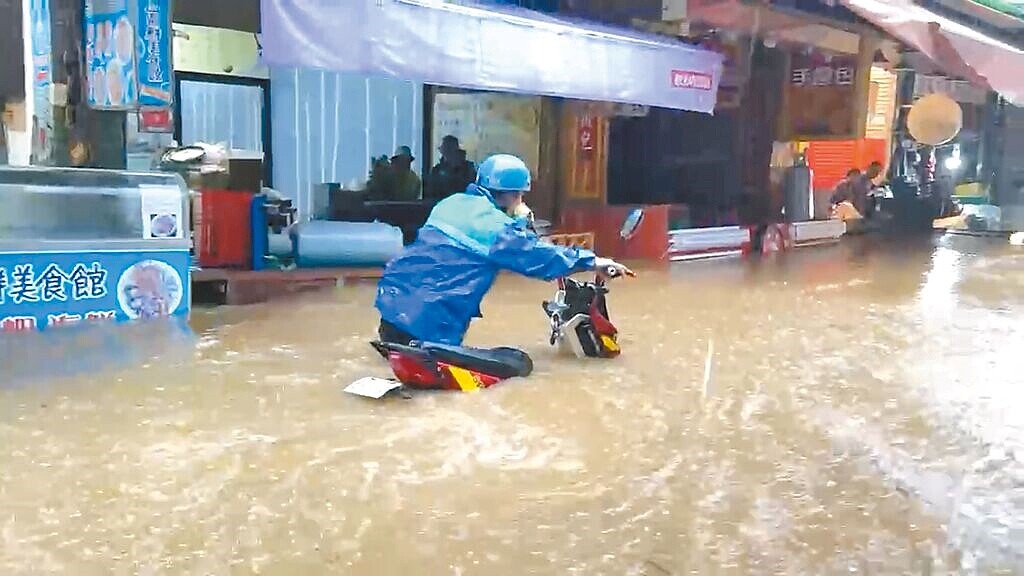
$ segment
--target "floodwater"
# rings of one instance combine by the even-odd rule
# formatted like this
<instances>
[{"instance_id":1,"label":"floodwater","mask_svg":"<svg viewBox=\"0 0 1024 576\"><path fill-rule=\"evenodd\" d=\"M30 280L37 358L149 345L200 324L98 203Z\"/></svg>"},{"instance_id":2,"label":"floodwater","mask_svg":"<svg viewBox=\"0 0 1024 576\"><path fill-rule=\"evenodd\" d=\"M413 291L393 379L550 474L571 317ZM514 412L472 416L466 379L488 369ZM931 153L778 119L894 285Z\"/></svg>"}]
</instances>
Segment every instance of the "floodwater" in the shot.
<instances>
[{"instance_id":1,"label":"floodwater","mask_svg":"<svg viewBox=\"0 0 1024 576\"><path fill-rule=\"evenodd\" d=\"M778 261L683 263L612 286L610 312L623 333L624 356L611 362L560 358L546 346L547 324L539 306L553 286L510 277L498 282L468 340L477 345L519 344L535 356L536 375L475 394L439 393L374 402L343 394L341 388L360 376L388 374L366 342L375 328L371 286L354 286L281 304L198 311L191 320L196 339L169 338L155 327L140 327L124 345L161 353L158 358L85 377L62 377L0 390L0 575L18 575L586 574L1024 574L1024 251L991 241L943 239L915 243L860 240L832 248L805 249Z\"/></svg>"}]
</instances>

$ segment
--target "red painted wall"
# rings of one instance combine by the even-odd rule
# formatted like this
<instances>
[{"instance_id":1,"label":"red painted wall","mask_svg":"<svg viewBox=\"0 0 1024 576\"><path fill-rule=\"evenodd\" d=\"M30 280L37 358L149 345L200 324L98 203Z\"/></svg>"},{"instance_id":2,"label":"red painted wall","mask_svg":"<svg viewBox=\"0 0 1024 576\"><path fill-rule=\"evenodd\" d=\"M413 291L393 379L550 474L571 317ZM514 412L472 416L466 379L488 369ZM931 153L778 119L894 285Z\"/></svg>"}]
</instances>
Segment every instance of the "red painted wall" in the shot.
<instances>
[{"instance_id":1,"label":"red painted wall","mask_svg":"<svg viewBox=\"0 0 1024 576\"><path fill-rule=\"evenodd\" d=\"M620 236L621 227L627 216L636 206L570 206L564 208L559 233L583 233L590 232L594 234L596 252L602 256L628 260L647 260L660 261L666 259L668 248L668 219L669 205L644 206L645 215L643 220L633 237L627 241L622 240Z\"/></svg>"}]
</instances>

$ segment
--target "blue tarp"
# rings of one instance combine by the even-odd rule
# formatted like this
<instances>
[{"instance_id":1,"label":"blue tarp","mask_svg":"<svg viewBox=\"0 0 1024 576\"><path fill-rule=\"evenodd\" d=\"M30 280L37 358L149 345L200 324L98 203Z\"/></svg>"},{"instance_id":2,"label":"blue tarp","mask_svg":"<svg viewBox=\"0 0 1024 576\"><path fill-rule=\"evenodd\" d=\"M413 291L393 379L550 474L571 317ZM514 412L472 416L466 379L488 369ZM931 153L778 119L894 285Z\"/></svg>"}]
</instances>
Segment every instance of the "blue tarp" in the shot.
<instances>
[{"instance_id":1,"label":"blue tarp","mask_svg":"<svg viewBox=\"0 0 1024 576\"><path fill-rule=\"evenodd\" d=\"M262 0L263 59L270 65L382 75L439 85L590 100L629 103L710 113L714 110L723 57L666 37L570 21L518 8L447 3L440 0Z\"/></svg>"}]
</instances>

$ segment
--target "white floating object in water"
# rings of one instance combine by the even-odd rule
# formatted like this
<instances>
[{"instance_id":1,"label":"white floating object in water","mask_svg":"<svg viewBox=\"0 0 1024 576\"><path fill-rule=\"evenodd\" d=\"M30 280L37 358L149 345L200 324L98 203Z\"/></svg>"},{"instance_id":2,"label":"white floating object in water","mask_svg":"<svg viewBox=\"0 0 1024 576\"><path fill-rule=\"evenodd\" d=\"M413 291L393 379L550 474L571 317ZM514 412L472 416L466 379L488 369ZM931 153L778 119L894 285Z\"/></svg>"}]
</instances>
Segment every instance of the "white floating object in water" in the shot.
<instances>
[{"instance_id":1,"label":"white floating object in water","mask_svg":"<svg viewBox=\"0 0 1024 576\"><path fill-rule=\"evenodd\" d=\"M1011 235L1009 241L1011 245L1016 246L1024 246L1024 232L1017 232L1012 234Z\"/></svg>"},{"instance_id":2,"label":"white floating object in water","mask_svg":"<svg viewBox=\"0 0 1024 576\"><path fill-rule=\"evenodd\" d=\"M352 383L344 389L345 392L368 398L376 399L380 399L388 393L401 387L401 383L397 381L373 377L365 377Z\"/></svg>"}]
</instances>

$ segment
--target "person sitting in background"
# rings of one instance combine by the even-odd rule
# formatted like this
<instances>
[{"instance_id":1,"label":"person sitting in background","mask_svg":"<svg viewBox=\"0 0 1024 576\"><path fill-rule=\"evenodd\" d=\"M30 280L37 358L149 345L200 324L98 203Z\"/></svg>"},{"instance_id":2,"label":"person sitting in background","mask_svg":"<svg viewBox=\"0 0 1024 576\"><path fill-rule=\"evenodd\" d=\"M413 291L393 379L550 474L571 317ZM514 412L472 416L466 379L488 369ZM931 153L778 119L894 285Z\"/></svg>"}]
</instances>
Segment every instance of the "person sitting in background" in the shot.
<instances>
[{"instance_id":1,"label":"person sitting in background","mask_svg":"<svg viewBox=\"0 0 1024 576\"><path fill-rule=\"evenodd\" d=\"M865 174L872 187L881 186L885 178L884 171L884 167L882 163L874 160L868 167Z\"/></svg>"},{"instance_id":2,"label":"person sitting in background","mask_svg":"<svg viewBox=\"0 0 1024 576\"><path fill-rule=\"evenodd\" d=\"M424 196L428 198L443 199L453 194L463 192L476 178L476 166L467 160L466 151L461 148L458 138L452 135L446 135L442 140L439 150L441 157L440 161L432 168L427 179L427 185Z\"/></svg>"},{"instance_id":3,"label":"person sitting in background","mask_svg":"<svg viewBox=\"0 0 1024 576\"><path fill-rule=\"evenodd\" d=\"M836 205L845 202L852 202L853 196L853 191L854 183L861 178L861 171L855 168L849 170L844 178L838 182L834 188L831 200L831 204Z\"/></svg>"},{"instance_id":4,"label":"person sitting in background","mask_svg":"<svg viewBox=\"0 0 1024 576\"><path fill-rule=\"evenodd\" d=\"M399 146L391 160L394 179L392 192L390 200L401 201L413 201L420 198L421 184L419 176L411 169L414 158L409 146Z\"/></svg>"},{"instance_id":5,"label":"person sitting in background","mask_svg":"<svg viewBox=\"0 0 1024 576\"><path fill-rule=\"evenodd\" d=\"M875 189L882 185L884 178L884 170L883 166L880 162L876 161L870 164L863 175L860 187L863 187L864 201L864 205L862 210L858 208L865 217L869 218L876 212L878 205L878 200L875 195Z\"/></svg>"},{"instance_id":6,"label":"person sitting in background","mask_svg":"<svg viewBox=\"0 0 1024 576\"><path fill-rule=\"evenodd\" d=\"M832 208L832 218L847 221L847 220L860 219L863 215L857 208L855 204L858 193L857 188L862 186L862 173L857 169L850 169L847 174L846 177L839 182L834 189L831 199Z\"/></svg>"}]
</instances>

